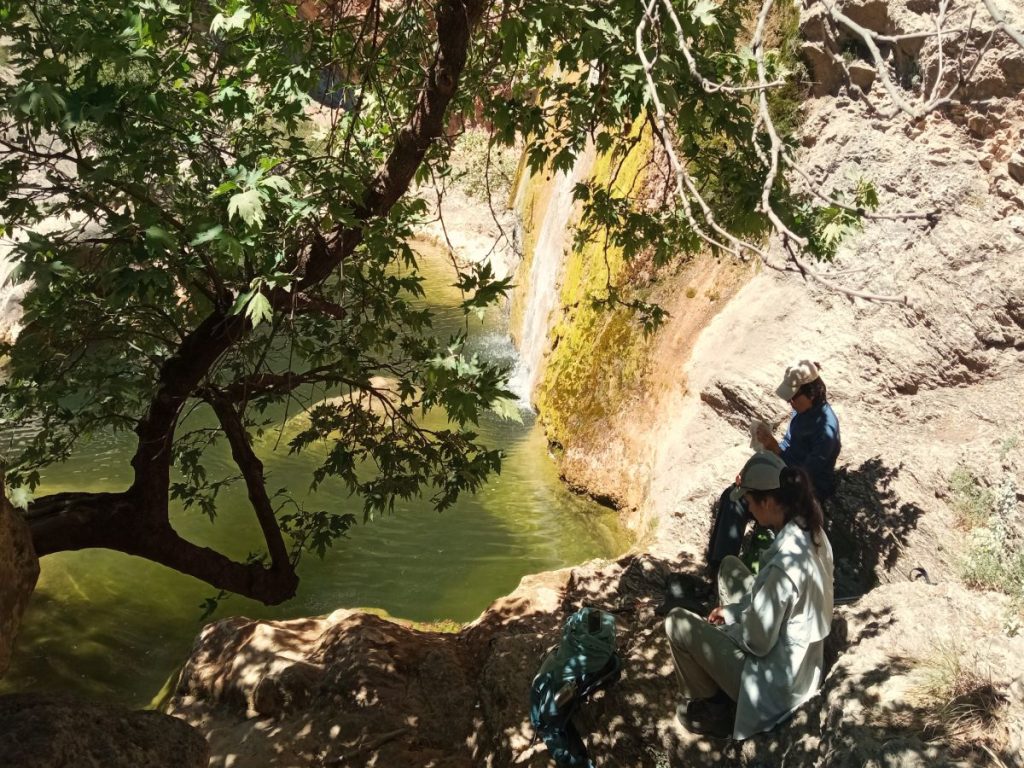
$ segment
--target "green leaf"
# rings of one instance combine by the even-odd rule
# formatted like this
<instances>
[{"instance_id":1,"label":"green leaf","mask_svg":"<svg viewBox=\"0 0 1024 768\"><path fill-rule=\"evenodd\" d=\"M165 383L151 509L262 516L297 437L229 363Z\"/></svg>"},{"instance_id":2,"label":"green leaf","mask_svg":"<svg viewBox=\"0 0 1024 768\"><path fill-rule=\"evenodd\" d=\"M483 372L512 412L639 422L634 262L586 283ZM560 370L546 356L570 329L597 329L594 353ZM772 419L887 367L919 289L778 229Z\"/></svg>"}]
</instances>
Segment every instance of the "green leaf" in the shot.
<instances>
[{"instance_id":1,"label":"green leaf","mask_svg":"<svg viewBox=\"0 0 1024 768\"><path fill-rule=\"evenodd\" d=\"M168 232L160 227L154 225L147 228L145 232L148 241L161 246L167 249L172 249L175 245L175 240Z\"/></svg>"},{"instance_id":2,"label":"green leaf","mask_svg":"<svg viewBox=\"0 0 1024 768\"><path fill-rule=\"evenodd\" d=\"M245 192L234 194L229 201L228 207L229 221L237 214L248 226L255 226L258 230L262 226L264 219L263 200L259 190L251 189Z\"/></svg>"},{"instance_id":3,"label":"green leaf","mask_svg":"<svg viewBox=\"0 0 1024 768\"><path fill-rule=\"evenodd\" d=\"M491 411L501 418L519 424L523 424L522 413L518 401L511 398L502 397L495 400L490 404Z\"/></svg>"},{"instance_id":4,"label":"green leaf","mask_svg":"<svg viewBox=\"0 0 1024 768\"><path fill-rule=\"evenodd\" d=\"M663 102L666 110L671 111L675 111L678 106L678 97L674 88L670 85L666 83L660 89Z\"/></svg>"},{"instance_id":5,"label":"green leaf","mask_svg":"<svg viewBox=\"0 0 1024 768\"><path fill-rule=\"evenodd\" d=\"M867 180L862 179L858 182L855 194L855 199L857 207L869 210L877 210L879 203L877 191L873 183Z\"/></svg>"},{"instance_id":6,"label":"green leaf","mask_svg":"<svg viewBox=\"0 0 1024 768\"><path fill-rule=\"evenodd\" d=\"M251 16L251 12L244 6L240 6L231 16L226 17L219 13L215 16L210 25L210 33L216 35L221 35L225 32L242 28Z\"/></svg>"},{"instance_id":7,"label":"green leaf","mask_svg":"<svg viewBox=\"0 0 1024 768\"><path fill-rule=\"evenodd\" d=\"M245 308L257 291L259 289L255 288L251 290L238 295L229 312L229 314L234 315L238 314Z\"/></svg>"},{"instance_id":8,"label":"green leaf","mask_svg":"<svg viewBox=\"0 0 1024 768\"><path fill-rule=\"evenodd\" d=\"M210 197L214 198L238 188L238 184L234 181L228 181L221 184L211 193Z\"/></svg>"},{"instance_id":9,"label":"green leaf","mask_svg":"<svg viewBox=\"0 0 1024 768\"><path fill-rule=\"evenodd\" d=\"M269 322L273 316L273 311L269 300L261 293L255 293L250 301L246 310L246 315L252 322L254 328L265 320Z\"/></svg>"},{"instance_id":10,"label":"green leaf","mask_svg":"<svg viewBox=\"0 0 1024 768\"><path fill-rule=\"evenodd\" d=\"M717 4L711 0L699 0L690 13L693 20L698 22L705 26L712 26L718 22L716 16L718 8Z\"/></svg>"},{"instance_id":11,"label":"green leaf","mask_svg":"<svg viewBox=\"0 0 1024 768\"><path fill-rule=\"evenodd\" d=\"M8 499L14 507L21 509L27 509L34 496L27 486L20 486L11 490L8 495Z\"/></svg>"},{"instance_id":12,"label":"green leaf","mask_svg":"<svg viewBox=\"0 0 1024 768\"><path fill-rule=\"evenodd\" d=\"M827 223L822 229L822 239L824 244L830 249L835 247L842 239L847 231L847 225L840 217Z\"/></svg>"},{"instance_id":13,"label":"green leaf","mask_svg":"<svg viewBox=\"0 0 1024 768\"><path fill-rule=\"evenodd\" d=\"M287 192L291 192L291 186L287 179L281 176L269 176L263 180L261 185L265 187L276 189L280 191Z\"/></svg>"},{"instance_id":14,"label":"green leaf","mask_svg":"<svg viewBox=\"0 0 1024 768\"><path fill-rule=\"evenodd\" d=\"M199 234L195 239L190 242L190 246L196 246L201 245L216 239L220 236L223 231L223 225L216 225Z\"/></svg>"}]
</instances>

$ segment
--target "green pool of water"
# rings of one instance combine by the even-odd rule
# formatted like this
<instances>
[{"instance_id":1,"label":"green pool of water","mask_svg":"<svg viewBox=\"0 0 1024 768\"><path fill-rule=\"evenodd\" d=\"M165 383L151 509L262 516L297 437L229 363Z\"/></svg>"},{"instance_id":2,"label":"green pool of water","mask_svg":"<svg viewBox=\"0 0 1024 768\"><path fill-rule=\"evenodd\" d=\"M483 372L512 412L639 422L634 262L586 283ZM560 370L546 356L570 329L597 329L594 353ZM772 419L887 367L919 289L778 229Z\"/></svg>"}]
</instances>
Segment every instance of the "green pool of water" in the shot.
<instances>
[{"instance_id":1,"label":"green pool of water","mask_svg":"<svg viewBox=\"0 0 1024 768\"><path fill-rule=\"evenodd\" d=\"M234 595L221 603L213 618L235 615L266 618L290 618L327 613L338 608L370 606L410 620L472 620L495 598L512 590L523 575L620 553L628 543L613 513L568 492L559 481L541 430L526 411L522 424L486 416L479 431L485 443L506 449L503 471L474 496L464 496L454 507L438 515L426 501L397 505L396 513L356 527L321 560L308 554L299 566L301 581L296 598L272 608ZM0 682L0 691L61 691L136 707L145 706L186 656L201 626L199 605L217 592L207 584L144 560L101 549L55 554L44 558L40 580L26 613L9 672ZM88 454L46 472L42 494L63 490L121 490L130 483L131 440L111 438L91 442ZM216 524L198 512L175 511L171 521L183 535L238 557L261 547L261 537L242 488L221 497ZM260 444L270 487L308 488L316 454L287 455L287 438L275 452L273 433ZM449 307L458 299L442 256L426 252L421 265L428 278L428 294L438 310L437 332L446 335L463 321L461 313ZM469 326L476 347L491 358L513 357L499 311ZM328 483L314 496L317 505L361 514L359 504ZM210 474L229 465L227 451L213 458Z\"/></svg>"}]
</instances>

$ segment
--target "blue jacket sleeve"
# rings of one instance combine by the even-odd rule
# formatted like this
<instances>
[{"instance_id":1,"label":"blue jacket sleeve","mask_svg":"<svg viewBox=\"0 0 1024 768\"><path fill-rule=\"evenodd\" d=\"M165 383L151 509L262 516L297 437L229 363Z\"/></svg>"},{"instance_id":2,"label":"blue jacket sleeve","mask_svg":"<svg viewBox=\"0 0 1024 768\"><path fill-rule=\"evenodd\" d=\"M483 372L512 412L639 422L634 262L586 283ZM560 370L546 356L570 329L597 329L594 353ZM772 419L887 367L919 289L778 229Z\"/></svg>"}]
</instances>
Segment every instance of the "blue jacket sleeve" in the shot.
<instances>
[{"instance_id":1,"label":"blue jacket sleeve","mask_svg":"<svg viewBox=\"0 0 1024 768\"><path fill-rule=\"evenodd\" d=\"M827 405L820 412L797 415L791 420L786 437L780 445L782 458L788 465L801 467L808 471L820 500L830 496L834 490L834 470L835 462L840 450L840 435L838 421Z\"/></svg>"},{"instance_id":2,"label":"blue jacket sleeve","mask_svg":"<svg viewBox=\"0 0 1024 768\"><path fill-rule=\"evenodd\" d=\"M783 438L779 443L780 454L785 461L785 455L792 441L792 430L793 418L796 412L792 412L790 416L790 420L785 434Z\"/></svg>"}]
</instances>

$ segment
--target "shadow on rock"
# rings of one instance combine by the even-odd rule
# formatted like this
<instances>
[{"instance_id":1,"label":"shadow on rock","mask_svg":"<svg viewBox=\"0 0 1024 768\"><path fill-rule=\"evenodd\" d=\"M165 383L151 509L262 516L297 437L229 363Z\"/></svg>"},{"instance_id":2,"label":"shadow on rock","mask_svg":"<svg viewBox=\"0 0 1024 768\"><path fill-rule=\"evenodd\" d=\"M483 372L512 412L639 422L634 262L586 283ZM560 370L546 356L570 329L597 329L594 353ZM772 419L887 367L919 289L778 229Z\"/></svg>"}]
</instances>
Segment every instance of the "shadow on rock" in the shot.
<instances>
[{"instance_id":1,"label":"shadow on rock","mask_svg":"<svg viewBox=\"0 0 1024 768\"><path fill-rule=\"evenodd\" d=\"M892 486L900 471L900 467L887 466L879 457L866 460L858 468L844 467L837 472L837 492L827 505L827 532L835 552L835 573L837 597L863 594L878 584L882 575L892 569L924 511L914 504L900 502Z\"/></svg>"},{"instance_id":2,"label":"shadow on rock","mask_svg":"<svg viewBox=\"0 0 1024 768\"><path fill-rule=\"evenodd\" d=\"M239 619L215 623L200 637L171 708L210 736L214 768L302 768L327 765L462 768L485 765L548 768L551 760L543 744L534 741L529 719L529 686L547 650L558 641L563 620L584 604L601 608L617 616L617 649L624 664L620 681L581 706L574 719L597 767L650 768L673 766L941 766L974 754L933 718L938 708L912 695L920 665L933 653L936 634L959 624L990 638L994 614L963 587L906 582L883 585L854 605L839 608L829 642L829 669L822 690L781 727L740 744L691 736L675 722L674 709L679 697L659 606L669 574L681 573L688 583L699 583L699 565L685 558L662 559L649 555L630 555L613 562L595 562L524 581L514 593L496 602L480 619L457 633L426 632L351 610L300 622L261 622ZM986 664L997 670L1011 670L1024 651L1024 638L986 646ZM988 700L995 708L1011 688L1003 677L993 676ZM1012 754L1013 734L991 741L1002 755ZM1024 719L1000 714L1000 728ZM986 691L977 687L967 692L981 701ZM973 635L962 641L977 646Z\"/></svg>"},{"instance_id":3,"label":"shadow on rock","mask_svg":"<svg viewBox=\"0 0 1024 768\"><path fill-rule=\"evenodd\" d=\"M210 751L202 734L179 719L155 712L133 712L106 705L88 703L61 696L30 694L0 695L0 768L53 768L57 766L103 766L107 768L137 768L144 765L153 768L206 768Z\"/></svg>"}]
</instances>

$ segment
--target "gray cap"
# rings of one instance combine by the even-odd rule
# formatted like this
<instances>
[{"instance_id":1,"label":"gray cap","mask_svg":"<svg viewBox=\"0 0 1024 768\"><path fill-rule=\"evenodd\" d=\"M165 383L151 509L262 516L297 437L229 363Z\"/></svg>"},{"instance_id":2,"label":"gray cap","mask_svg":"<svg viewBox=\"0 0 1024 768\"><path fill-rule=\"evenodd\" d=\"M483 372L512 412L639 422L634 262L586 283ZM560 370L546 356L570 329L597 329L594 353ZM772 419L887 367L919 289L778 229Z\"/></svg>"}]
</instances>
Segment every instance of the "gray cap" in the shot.
<instances>
[{"instance_id":1,"label":"gray cap","mask_svg":"<svg viewBox=\"0 0 1024 768\"><path fill-rule=\"evenodd\" d=\"M758 451L746 463L740 473L739 484L730 494L731 501L739 501L748 491L755 490L760 491L778 489L781 485L780 477L782 469L786 467L785 463L780 457L773 453L765 451Z\"/></svg>"}]
</instances>

